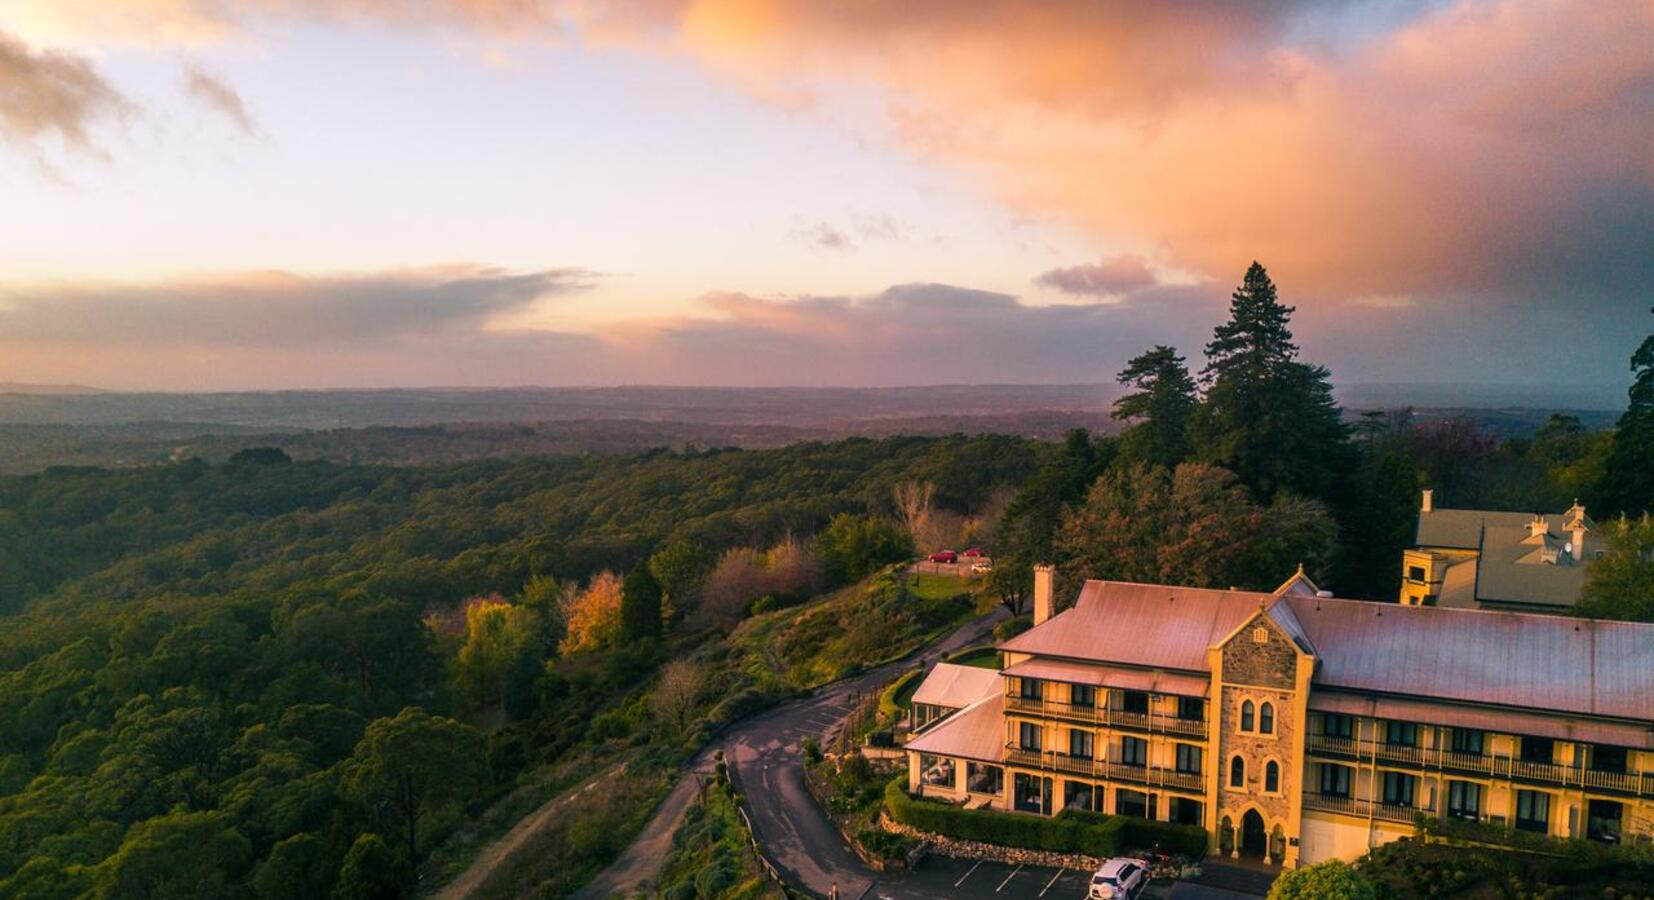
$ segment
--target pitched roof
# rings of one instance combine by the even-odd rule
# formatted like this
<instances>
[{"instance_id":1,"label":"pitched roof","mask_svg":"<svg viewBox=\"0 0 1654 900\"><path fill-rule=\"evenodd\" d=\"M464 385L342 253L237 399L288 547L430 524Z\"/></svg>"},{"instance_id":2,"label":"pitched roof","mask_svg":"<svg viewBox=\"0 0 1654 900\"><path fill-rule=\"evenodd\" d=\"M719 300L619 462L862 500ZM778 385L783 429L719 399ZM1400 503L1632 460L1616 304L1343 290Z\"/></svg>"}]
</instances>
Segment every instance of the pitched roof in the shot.
<instances>
[{"instance_id":1,"label":"pitched roof","mask_svg":"<svg viewBox=\"0 0 1654 900\"><path fill-rule=\"evenodd\" d=\"M937 663L925 677L912 696L912 702L958 709L968 706L990 693L998 692L1000 684L1000 673L993 669L946 663Z\"/></svg>"},{"instance_id":2,"label":"pitched roof","mask_svg":"<svg viewBox=\"0 0 1654 900\"><path fill-rule=\"evenodd\" d=\"M1522 512L1440 509L1420 512L1416 534L1416 546L1475 550L1480 555L1475 593L1478 600L1500 603L1546 606L1571 606L1578 598L1585 579L1585 566L1565 560L1556 564L1557 554L1574 541L1570 528L1577 519L1588 531L1582 547L1571 547L1574 560L1589 559L1588 554L1600 546L1592 519L1577 505L1566 512L1539 516ZM1536 520L1544 522L1545 532L1536 536L1529 528Z\"/></svg>"},{"instance_id":3,"label":"pitched roof","mask_svg":"<svg viewBox=\"0 0 1654 900\"><path fill-rule=\"evenodd\" d=\"M1135 669L1109 669L1090 664L1066 662L1035 657L1015 664L1002 671L1003 675L1120 689L1197 697L1204 697L1209 693L1210 677L1159 671L1147 671Z\"/></svg>"},{"instance_id":4,"label":"pitched roof","mask_svg":"<svg viewBox=\"0 0 1654 900\"><path fill-rule=\"evenodd\" d=\"M1199 672L1207 672L1206 649L1239 626L1265 603L1274 601L1274 595L1093 580L1085 582L1075 606L998 646L1005 651Z\"/></svg>"},{"instance_id":5,"label":"pitched roof","mask_svg":"<svg viewBox=\"0 0 1654 900\"><path fill-rule=\"evenodd\" d=\"M1003 721L1003 696L998 690L949 716L927 730L915 736L905 744L906 749L925 753L968 758L991 763L1003 763L1005 754L1005 735Z\"/></svg>"},{"instance_id":6,"label":"pitched roof","mask_svg":"<svg viewBox=\"0 0 1654 900\"><path fill-rule=\"evenodd\" d=\"M1005 651L1155 668L1207 671L1205 650L1264 606L1282 629L1307 642L1319 660L1313 684L1359 692L1377 692L1586 715L1654 721L1654 624L1600 621L1521 613L1422 607L1302 596L1088 581L1075 607L1001 645Z\"/></svg>"}]
</instances>

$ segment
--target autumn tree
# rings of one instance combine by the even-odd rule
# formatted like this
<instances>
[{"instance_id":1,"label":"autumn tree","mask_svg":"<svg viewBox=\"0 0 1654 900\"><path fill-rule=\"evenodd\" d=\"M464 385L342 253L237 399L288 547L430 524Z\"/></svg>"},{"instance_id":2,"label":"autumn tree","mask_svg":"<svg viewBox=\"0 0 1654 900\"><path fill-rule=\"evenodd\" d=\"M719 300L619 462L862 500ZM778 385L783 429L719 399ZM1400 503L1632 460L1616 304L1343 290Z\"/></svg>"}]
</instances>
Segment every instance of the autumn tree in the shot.
<instances>
[{"instance_id":1,"label":"autumn tree","mask_svg":"<svg viewBox=\"0 0 1654 900\"><path fill-rule=\"evenodd\" d=\"M622 633L621 609L623 601L623 584L619 576L610 571L603 571L593 577L584 590L566 594L562 602L562 615L565 625L565 636L560 645L560 652L565 655L605 648L617 643Z\"/></svg>"},{"instance_id":2,"label":"autumn tree","mask_svg":"<svg viewBox=\"0 0 1654 900\"><path fill-rule=\"evenodd\" d=\"M664 666L649 701L651 710L668 728L672 737L681 737L687 728L696 706L705 690L707 678L704 666L691 660L679 658L671 661Z\"/></svg>"},{"instance_id":3,"label":"autumn tree","mask_svg":"<svg viewBox=\"0 0 1654 900\"><path fill-rule=\"evenodd\" d=\"M530 608L511 604L496 595L469 602L465 608L466 639L457 655L458 678L461 689L475 706L481 706L501 702L508 680L524 659L533 653L537 630L536 615Z\"/></svg>"},{"instance_id":4,"label":"autumn tree","mask_svg":"<svg viewBox=\"0 0 1654 900\"><path fill-rule=\"evenodd\" d=\"M475 798L487 779L483 736L478 731L453 719L432 716L417 707L408 707L392 718L382 718L370 723L350 759L345 763L341 789L371 810L382 810L389 814L383 824L399 839L409 860L419 860L421 824L433 820L452 820L464 806Z\"/></svg>"},{"instance_id":5,"label":"autumn tree","mask_svg":"<svg viewBox=\"0 0 1654 900\"><path fill-rule=\"evenodd\" d=\"M1128 459L1169 467L1184 461L1189 455L1188 431L1197 403L1196 384L1189 374L1185 362L1171 346L1158 345L1130 361L1117 377L1119 382L1134 390L1115 401L1112 418L1132 424L1122 437L1123 452Z\"/></svg>"}]
</instances>

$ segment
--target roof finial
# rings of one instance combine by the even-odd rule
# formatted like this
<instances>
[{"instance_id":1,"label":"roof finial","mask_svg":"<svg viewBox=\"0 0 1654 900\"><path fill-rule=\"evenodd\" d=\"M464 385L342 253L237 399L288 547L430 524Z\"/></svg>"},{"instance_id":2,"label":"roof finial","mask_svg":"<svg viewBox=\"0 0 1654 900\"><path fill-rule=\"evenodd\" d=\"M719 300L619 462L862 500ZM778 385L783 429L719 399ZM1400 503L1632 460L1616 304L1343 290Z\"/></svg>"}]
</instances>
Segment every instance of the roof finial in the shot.
<instances>
[{"instance_id":1,"label":"roof finial","mask_svg":"<svg viewBox=\"0 0 1654 900\"><path fill-rule=\"evenodd\" d=\"M1304 565L1301 560L1297 565L1296 574L1300 576L1305 575L1305 570Z\"/></svg>"}]
</instances>

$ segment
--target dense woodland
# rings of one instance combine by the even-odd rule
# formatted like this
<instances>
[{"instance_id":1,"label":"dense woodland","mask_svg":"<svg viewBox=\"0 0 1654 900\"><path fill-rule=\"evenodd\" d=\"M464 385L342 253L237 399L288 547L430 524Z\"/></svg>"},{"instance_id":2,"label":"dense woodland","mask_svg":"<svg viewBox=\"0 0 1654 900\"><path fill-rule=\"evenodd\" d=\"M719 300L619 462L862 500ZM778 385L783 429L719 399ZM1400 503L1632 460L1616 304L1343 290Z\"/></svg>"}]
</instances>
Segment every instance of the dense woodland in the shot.
<instances>
[{"instance_id":1,"label":"dense woodland","mask_svg":"<svg viewBox=\"0 0 1654 900\"><path fill-rule=\"evenodd\" d=\"M1340 595L1392 600L1421 487L1435 487L1441 504L1558 511L1578 495L1618 538L1584 606L1591 614L1650 618L1652 527L1635 517L1654 502L1654 337L1636 353L1630 408L1615 430L1593 432L1559 416L1531 439L1498 441L1457 423L1419 425L1403 410L1347 421L1331 399L1327 370L1299 360L1284 306L1262 268L1253 266L1194 374L1174 348L1153 347L1126 368L1118 438L1075 432L1059 443L1008 437L858 439L773 449L573 456L407 467L294 462L279 450L244 450L220 465L191 461L127 470L64 468L0 480L0 895L11 897L392 897L435 889L511 816L595 772L615 780L596 814L561 817L536 850L544 871L486 887L482 895L563 894L616 852L683 760L723 724L804 686L901 651L974 613L971 598L920 595L889 571L916 551L980 543L998 558L991 587L1009 607L1022 604L1033 562L1054 559L1065 582L1095 576L1271 588L1301 563Z\"/></svg>"}]
</instances>

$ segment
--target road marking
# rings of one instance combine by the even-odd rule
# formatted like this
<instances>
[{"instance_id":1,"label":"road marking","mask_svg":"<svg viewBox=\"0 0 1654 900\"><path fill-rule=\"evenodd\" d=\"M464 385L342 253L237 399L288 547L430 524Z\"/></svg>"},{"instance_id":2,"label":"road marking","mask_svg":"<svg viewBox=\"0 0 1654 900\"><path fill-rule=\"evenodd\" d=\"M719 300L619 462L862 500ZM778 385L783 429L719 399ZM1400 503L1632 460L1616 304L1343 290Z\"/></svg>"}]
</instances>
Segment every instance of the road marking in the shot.
<instances>
[{"instance_id":1,"label":"road marking","mask_svg":"<svg viewBox=\"0 0 1654 900\"><path fill-rule=\"evenodd\" d=\"M1065 871L1065 868L1060 868L1057 872L1044 887L1037 896L1042 897L1047 893Z\"/></svg>"},{"instance_id":2,"label":"road marking","mask_svg":"<svg viewBox=\"0 0 1654 900\"><path fill-rule=\"evenodd\" d=\"M981 864L983 860L978 860L975 865L972 866L954 885L957 889Z\"/></svg>"},{"instance_id":3,"label":"road marking","mask_svg":"<svg viewBox=\"0 0 1654 900\"><path fill-rule=\"evenodd\" d=\"M1022 870L1023 865L1019 864L996 889L996 893L1003 891L1004 887Z\"/></svg>"}]
</instances>

